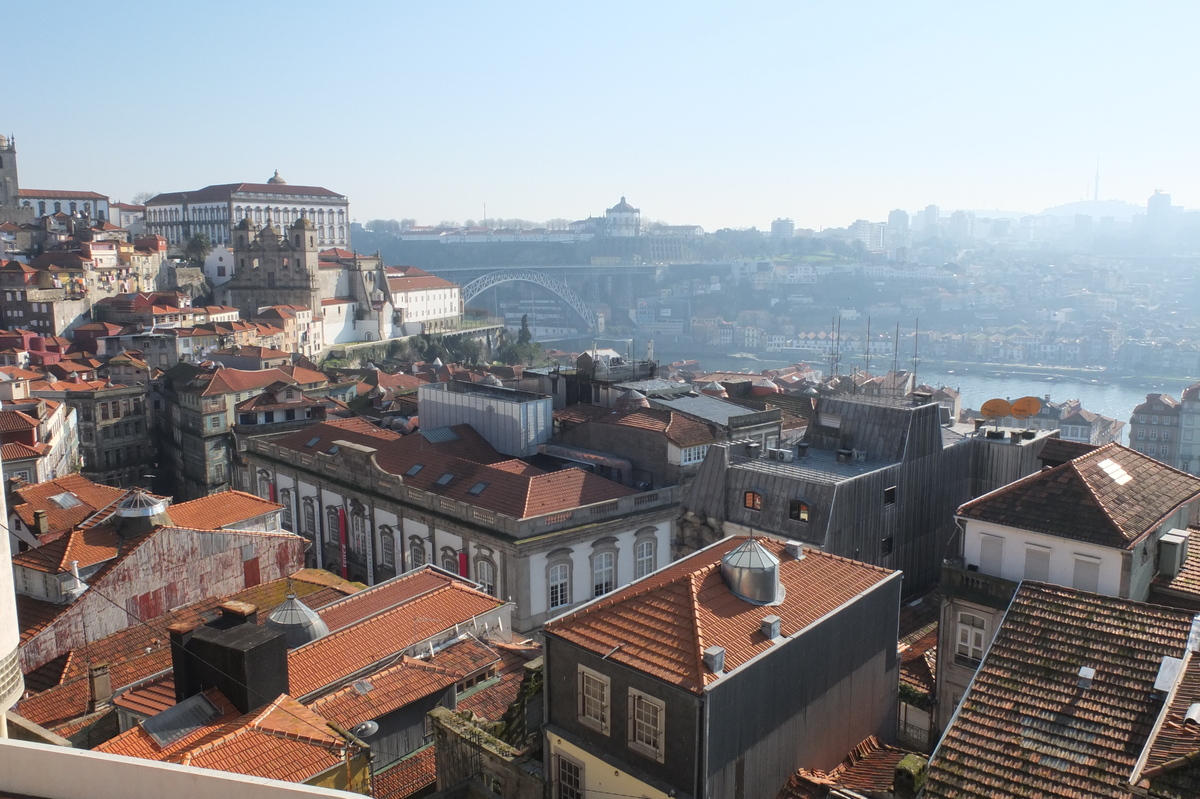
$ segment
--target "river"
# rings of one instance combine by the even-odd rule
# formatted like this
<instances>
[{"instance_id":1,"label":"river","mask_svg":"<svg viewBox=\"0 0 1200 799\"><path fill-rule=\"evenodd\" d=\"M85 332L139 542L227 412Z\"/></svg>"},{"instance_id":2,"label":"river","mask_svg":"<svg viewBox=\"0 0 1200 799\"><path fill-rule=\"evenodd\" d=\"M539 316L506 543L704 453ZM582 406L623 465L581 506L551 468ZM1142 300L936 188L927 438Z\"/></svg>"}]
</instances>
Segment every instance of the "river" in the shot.
<instances>
[{"instance_id":1,"label":"river","mask_svg":"<svg viewBox=\"0 0 1200 799\"><path fill-rule=\"evenodd\" d=\"M1029 395L1043 398L1048 394L1053 401L1059 402L1078 398L1086 410L1127 422L1133 409L1143 401L1147 393L1167 393L1177 399L1190 381L1153 381L1141 378L1128 379L1108 378L1101 373L1095 382L1085 377L1063 373L1049 379L1042 375L1000 374L997 367L980 366L950 371L934 365L923 365L918 368L918 380L936 387L944 385L959 389L964 407L979 408L986 400L996 397L1011 399ZM790 365L794 360L774 358L770 352L755 360L731 357L723 353L674 351L670 348L656 348L655 356L662 363L695 358L705 371L758 371ZM815 367L827 372L828 362L810 361ZM883 372L890 364L874 368L873 372Z\"/></svg>"}]
</instances>

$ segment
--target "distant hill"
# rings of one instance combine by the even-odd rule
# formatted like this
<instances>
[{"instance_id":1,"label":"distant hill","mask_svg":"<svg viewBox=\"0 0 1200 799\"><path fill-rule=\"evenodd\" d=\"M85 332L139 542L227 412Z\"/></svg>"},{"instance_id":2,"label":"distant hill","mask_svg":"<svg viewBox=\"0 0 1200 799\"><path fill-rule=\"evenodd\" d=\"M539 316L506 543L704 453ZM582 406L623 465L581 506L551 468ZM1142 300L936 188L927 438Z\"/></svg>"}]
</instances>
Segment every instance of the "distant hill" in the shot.
<instances>
[{"instance_id":1,"label":"distant hill","mask_svg":"<svg viewBox=\"0 0 1200 799\"><path fill-rule=\"evenodd\" d=\"M1135 215L1145 214L1145 207L1118 200L1106 200L1102 201L1083 201L1070 203L1046 209L1040 213L1045 216L1053 216L1072 217L1079 214L1091 216L1095 218L1110 216L1119 221L1130 221Z\"/></svg>"}]
</instances>

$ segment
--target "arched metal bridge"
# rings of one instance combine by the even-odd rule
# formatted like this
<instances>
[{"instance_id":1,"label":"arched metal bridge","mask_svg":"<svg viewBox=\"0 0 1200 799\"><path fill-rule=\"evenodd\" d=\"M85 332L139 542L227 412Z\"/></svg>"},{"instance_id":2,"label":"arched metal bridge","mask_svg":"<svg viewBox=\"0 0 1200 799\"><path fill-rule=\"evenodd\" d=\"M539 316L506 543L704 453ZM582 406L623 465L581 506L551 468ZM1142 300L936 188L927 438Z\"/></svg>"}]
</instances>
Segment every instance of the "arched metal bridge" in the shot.
<instances>
[{"instance_id":1,"label":"arched metal bridge","mask_svg":"<svg viewBox=\"0 0 1200 799\"><path fill-rule=\"evenodd\" d=\"M584 321L588 333L598 333L597 319L594 312L582 298L564 283L554 278L532 270L516 269L489 273L467 283L462 289L464 305L469 303L484 291L508 282L529 282L545 288L555 294L572 308Z\"/></svg>"}]
</instances>

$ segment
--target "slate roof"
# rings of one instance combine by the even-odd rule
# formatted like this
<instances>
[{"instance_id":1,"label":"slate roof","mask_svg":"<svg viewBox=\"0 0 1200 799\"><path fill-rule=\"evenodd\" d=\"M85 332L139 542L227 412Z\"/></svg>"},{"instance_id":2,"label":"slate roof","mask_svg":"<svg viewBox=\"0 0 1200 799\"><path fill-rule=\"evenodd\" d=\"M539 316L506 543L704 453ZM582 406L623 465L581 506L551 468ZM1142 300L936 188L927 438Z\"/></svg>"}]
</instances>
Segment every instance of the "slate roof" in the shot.
<instances>
[{"instance_id":1,"label":"slate roof","mask_svg":"<svg viewBox=\"0 0 1200 799\"><path fill-rule=\"evenodd\" d=\"M249 520L264 514L282 509L284 505L238 490L229 490L219 493L210 495L169 507L168 511L172 522L176 526L204 530L217 530Z\"/></svg>"},{"instance_id":2,"label":"slate roof","mask_svg":"<svg viewBox=\"0 0 1200 799\"><path fill-rule=\"evenodd\" d=\"M1054 465L1061 464L1086 454L1099 448L1095 445L1081 443L1059 438L1046 438L1039 455L1039 459Z\"/></svg>"},{"instance_id":3,"label":"slate roof","mask_svg":"<svg viewBox=\"0 0 1200 799\"><path fill-rule=\"evenodd\" d=\"M720 677L705 668L703 650L715 645L725 648L725 674L774 646L759 628L765 614L781 617L781 636L791 636L852 599L899 575L895 572L806 548L800 561L786 554L784 542L768 539L757 540L780 561L780 579L787 592L783 602L768 609L739 599L727 586L720 573L721 557L747 539L731 536L623 588L546 624L544 632L696 694Z\"/></svg>"},{"instance_id":4,"label":"slate roof","mask_svg":"<svg viewBox=\"0 0 1200 799\"><path fill-rule=\"evenodd\" d=\"M711 443L719 438L714 430L708 424L673 411L645 408L622 413L606 407L581 404L577 404L553 413L555 420L569 424L592 423L642 429L665 437L680 447L688 447Z\"/></svg>"},{"instance_id":5,"label":"slate roof","mask_svg":"<svg viewBox=\"0 0 1200 799\"><path fill-rule=\"evenodd\" d=\"M960 517L1058 536L1121 549L1131 548L1183 503L1200 495L1200 478L1172 468L1152 458L1113 442L1061 465L1026 477L965 504L957 510Z\"/></svg>"},{"instance_id":6,"label":"slate roof","mask_svg":"<svg viewBox=\"0 0 1200 799\"><path fill-rule=\"evenodd\" d=\"M176 204L185 202L196 203L232 200L234 194L276 195L288 195L327 198L334 201L346 200L344 196L321 187L280 184L235 183L210 185L193 191L160 193L146 202L146 206Z\"/></svg>"},{"instance_id":7,"label":"slate roof","mask_svg":"<svg viewBox=\"0 0 1200 799\"><path fill-rule=\"evenodd\" d=\"M1183 658L1194 620L1190 613L1026 581L1020 586L982 663L932 757L923 791L925 798L983 796L998 798L1032 796L1129 797L1127 782L1150 735L1160 708L1153 689L1163 657ZM1080 667L1096 669L1091 687L1079 686Z\"/></svg>"}]
</instances>

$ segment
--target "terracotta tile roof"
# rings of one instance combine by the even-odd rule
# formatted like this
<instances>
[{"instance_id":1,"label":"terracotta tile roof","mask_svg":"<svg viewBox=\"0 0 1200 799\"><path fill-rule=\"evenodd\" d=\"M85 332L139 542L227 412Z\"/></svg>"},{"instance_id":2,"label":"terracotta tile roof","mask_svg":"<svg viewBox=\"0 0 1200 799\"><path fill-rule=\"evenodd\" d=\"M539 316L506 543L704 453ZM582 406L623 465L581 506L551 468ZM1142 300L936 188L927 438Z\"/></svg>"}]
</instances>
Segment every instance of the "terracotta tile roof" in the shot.
<instances>
[{"instance_id":1,"label":"terracotta tile roof","mask_svg":"<svg viewBox=\"0 0 1200 799\"><path fill-rule=\"evenodd\" d=\"M318 613L331 631L336 631L381 612L398 606L416 597L447 586L455 582L454 578L428 565L420 569L404 574L332 603L320 609Z\"/></svg>"},{"instance_id":2,"label":"terracotta tile roof","mask_svg":"<svg viewBox=\"0 0 1200 799\"><path fill-rule=\"evenodd\" d=\"M432 275L398 277L389 275L387 279L388 286L391 292L396 293L426 290L458 288L458 284Z\"/></svg>"},{"instance_id":3,"label":"terracotta tile roof","mask_svg":"<svg viewBox=\"0 0 1200 799\"><path fill-rule=\"evenodd\" d=\"M53 574L62 574L70 571L72 561L78 561L79 568L84 569L116 558L119 553L126 553L130 548L109 524L83 529L71 530L48 544L16 554L12 559L13 564L37 571Z\"/></svg>"},{"instance_id":4,"label":"terracotta tile roof","mask_svg":"<svg viewBox=\"0 0 1200 799\"><path fill-rule=\"evenodd\" d=\"M68 607L20 594L16 594L16 607L21 644L25 642L44 629Z\"/></svg>"},{"instance_id":5,"label":"terracotta tile roof","mask_svg":"<svg viewBox=\"0 0 1200 799\"><path fill-rule=\"evenodd\" d=\"M151 716L176 705L176 698L173 674L152 679L141 685L126 691L113 698L113 705L146 716Z\"/></svg>"},{"instance_id":6,"label":"terracotta tile roof","mask_svg":"<svg viewBox=\"0 0 1200 799\"><path fill-rule=\"evenodd\" d=\"M1181 677L1177 683L1165 715L1160 720L1145 748L1145 760L1132 782L1143 787L1153 788L1152 782L1161 776L1191 766L1194 787L1200 787L1200 723L1186 718L1189 708L1200 700L1200 657L1193 651ZM1161 793L1152 790L1151 795L1173 795L1165 792Z\"/></svg>"},{"instance_id":7,"label":"terracotta tile roof","mask_svg":"<svg viewBox=\"0 0 1200 799\"><path fill-rule=\"evenodd\" d=\"M78 657L73 651L62 655L25 674L24 679L26 692L37 693L56 687L64 682L72 668L71 660Z\"/></svg>"},{"instance_id":8,"label":"terracotta tile roof","mask_svg":"<svg viewBox=\"0 0 1200 799\"><path fill-rule=\"evenodd\" d=\"M774 645L760 630L760 620L767 614L781 617L781 634L790 637L849 600L900 574L808 548L800 561L787 556L784 542L758 538L758 542L780 560L780 579L787 592L783 602L768 609L739 599L727 586L720 573L721 557L748 539L736 537L723 540L546 625L543 634L555 636L694 693L701 693L706 685L720 678L703 665L703 651L713 645L725 648L726 674Z\"/></svg>"},{"instance_id":9,"label":"terracotta tile roof","mask_svg":"<svg viewBox=\"0 0 1200 799\"><path fill-rule=\"evenodd\" d=\"M1099 447L1095 445L1081 443L1059 438L1046 438L1039 454L1039 459L1052 463L1064 463L1093 451Z\"/></svg>"},{"instance_id":10,"label":"terracotta tile roof","mask_svg":"<svg viewBox=\"0 0 1200 799\"><path fill-rule=\"evenodd\" d=\"M270 512L282 509L284 505L237 490L229 490L168 507L168 511L173 524L177 526L203 530L215 530L238 524Z\"/></svg>"},{"instance_id":11,"label":"terracotta tile roof","mask_svg":"<svg viewBox=\"0 0 1200 799\"><path fill-rule=\"evenodd\" d=\"M249 194L275 196L290 196L322 197L343 201L345 197L322 187L280 184L234 183L232 184L214 184L192 191L161 193L147 201L146 206L181 204L185 202L194 203L228 201L236 194Z\"/></svg>"},{"instance_id":12,"label":"terracotta tile roof","mask_svg":"<svg viewBox=\"0 0 1200 799\"><path fill-rule=\"evenodd\" d=\"M293 379L281 369L277 368L250 371L227 368L222 368L214 372L208 386L200 393L205 396L228 394L263 388L279 380L290 385L299 382Z\"/></svg>"},{"instance_id":13,"label":"terracotta tile roof","mask_svg":"<svg viewBox=\"0 0 1200 799\"><path fill-rule=\"evenodd\" d=\"M416 659L404 657L399 664L363 677L355 682L309 704L314 711L348 729L364 721L376 719L425 697L445 691L466 675L445 670Z\"/></svg>"},{"instance_id":14,"label":"terracotta tile roof","mask_svg":"<svg viewBox=\"0 0 1200 799\"><path fill-rule=\"evenodd\" d=\"M495 466L512 459L497 452L469 425L450 427L458 439L434 444L421 433L405 436L380 429L364 430L367 424L346 425L341 419L308 427L278 439L273 443L300 453L328 452L337 441L343 440L377 449L376 462L385 471L401 476L406 485L520 519L611 500L638 493L631 489L578 468L546 473L527 464L514 468L499 468ZM405 474L418 463L424 467L414 475ZM448 484L438 482L446 473L454 476ZM470 493L479 482L487 484L481 492Z\"/></svg>"},{"instance_id":15,"label":"terracotta tile roof","mask_svg":"<svg viewBox=\"0 0 1200 799\"><path fill-rule=\"evenodd\" d=\"M328 379L324 373L316 370L297 365L286 365L279 367L279 371L290 377L297 383L302 385L317 384L324 385L328 383Z\"/></svg>"},{"instance_id":16,"label":"terracotta tile roof","mask_svg":"<svg viewBox=\"0 0 1200 799\"><path fill-rule=\"evenodd\" d=\"M67 199L102 200L107 201L108 197L102 194L90 191L25 189L18 189L18 196L24 198Z\"/></svg>"},{"instance_id":17,"label":"terracotta tile roof","mask_svg":"<svg viewBox=\"0 0 1200 799\"><path fill-rule=\"evenodd\" d=\"M44 444L40 444L33 446L28 446L24 444L14 442L12 443L0 445L0 459L6 462L19 461L42 457L50 447Z\"/></svg>"},{"instance_id":18,"label":"terracotta tile roof","mask_svg":"<svg viewBox=\"0 0 1200 799\"><path fill-rule=\"evenodd\" d=\"M1200 478L1174 469L1150 457L1114 442L1056 467L1029 476L965 504L957 510L962 517L1119 548L1130 548L1182 504L1200 495Z\"/></svg>"},{"instance_id":19,"label":"terracotta tile roof","mask_svg":"<svg viewBox=\"0 0 1200 799\"><path fill-rule=\"evenodd\" d=\"M1128 780L1153 727L1158 710L1154 686L1164 656L1183 658L1194 619L1190 613L1025 581L1018 590L966 694L931 759L922 796L930 797L988 796L998 798L1023 796L1129 797ZM1091 687L1079 686L1079 671L1084 666L1096 669Z\"/></svg>"},{"instance_id":20,"label":"terracotta tile roof","mask_svg":"<svg viewBox=\"0 0 1200 799\"><path fill-rule=\"evenodd\" d=\"M901 608L898 631L898 647L901 661L900 670L900 681L932 698L936 685L936 663L941 596L940 590L934 589L918 599L907 603Z\"/></svg>"},{"instance_id":21,"label":"terracotta tile roof","mask_svg":"<svg viewBox=\"0 0 1200 799\"><path fill-rule=\"evenodd\" d=\"M23 502L12 507L27 527L34 529L34 510L46 510L49 529L53 533L69 529L83 521L97 511L108 506L125 495L126 490L95 483L79 474L72 474L60 478L18 488L15 493ZM65 493L73 495L80 504L65 508L51 498Z\"/></svg>"},{"instance_id":22,"label":"terracotta tile roof","mask_svg":"<svg viewBox=\"0 0 1200 799\"><path fill-rule=\"evenodd\" d=\"M436 784L436 747L431 744L415 752L373 777L373 799L404 799Z\"/></svg>"},{"instance_id":23,"label":"terracotta tile roof","mask_svg":"<svg viewBox=\"0 0 1200 799\"><path fill-rule=\"evenodd\" d=\"M579 404L554 412L555 419L567 423L598 423L641 429L662 435L679 446L688 447L711 443L719 438L712 427L698 420L670 410L640 409L623 413L599 406Z\"/></svg>"},{"instance_id":24,"label":"terracotta tile roof","mask_svg":"<svg viewBox=\"0 0 1200 799\"><path fill-rule=\"evenodd\" d=\"M327 636L290 651L288 655L290 693L301 697L339 682L348 675L382 661L409 646L496 608L504 603L457 580L435 589L399 606L372 616L356 624L332 632Z\"/></svg>"},{"instance_id":25,"label":"terracotta tile roof","mask_svg":"<svg viewBox=\"0 0 1200 799\"><path fill-rule=\"evenodd\" d=\"M874 735L859 744L841 764L829 771L799 769L779 794L777 799L825 799L834 788L854 791L856 795L891 795L896 765L911 753L899 748L882 744Z\"/></svg>"},{"instance_id":26,"label":"terracotta tile roof","mask_svg":"<svg viewBox=\"0 0 1200 799\"><path fill-rule=\"evenodd\" d=\"M17 410L4 410L0 412L0 433L24 432L38 427L38 421L25 413Z\"/></svg>"},{"instance_id":27,"label":"terracotta tile roof","mask_svg":"<svg viewBox=\"0 0 1200 799\"><path fill-rule=\"evenodd\" d=\"M500 648L502 661L498 670L499 680L496 684L483 687L459 698L457 702L457 709L470 711L481 718L494 722L500 720L517 699L524 674L524 666L526 659L514 651Z\"/></svg>"}]
</instances>

